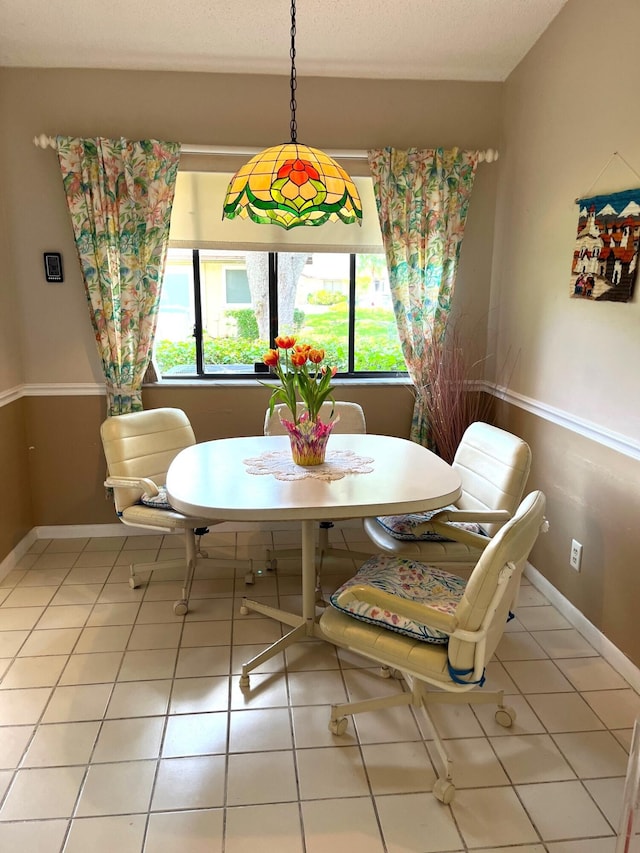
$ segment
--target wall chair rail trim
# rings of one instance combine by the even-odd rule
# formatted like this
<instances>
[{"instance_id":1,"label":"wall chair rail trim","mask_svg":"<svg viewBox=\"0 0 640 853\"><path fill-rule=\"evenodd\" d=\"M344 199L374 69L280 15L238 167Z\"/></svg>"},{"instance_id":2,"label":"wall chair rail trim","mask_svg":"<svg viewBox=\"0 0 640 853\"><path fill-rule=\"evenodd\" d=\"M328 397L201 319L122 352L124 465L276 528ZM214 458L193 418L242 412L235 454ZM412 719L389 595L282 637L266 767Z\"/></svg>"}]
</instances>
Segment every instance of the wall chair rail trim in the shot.
<instances>
[{"instance_id":1,"label":"wall chair rail trim","mask_svg":"<svg viewBox=\"0 0 640 853\"><path fill-rule=\"evenodd\" d=\"M487 382L478 384L487 392L508 403L531 413L545 420L563 427L631 458L640 460L640 441L613 431L592 422L550 405L526 396L502 386L496 386ZM104 384L85 382L83 383L46 383L21 385L0 392L0 408L26 396L105 396Z\"/></svg>"}]
</instances>

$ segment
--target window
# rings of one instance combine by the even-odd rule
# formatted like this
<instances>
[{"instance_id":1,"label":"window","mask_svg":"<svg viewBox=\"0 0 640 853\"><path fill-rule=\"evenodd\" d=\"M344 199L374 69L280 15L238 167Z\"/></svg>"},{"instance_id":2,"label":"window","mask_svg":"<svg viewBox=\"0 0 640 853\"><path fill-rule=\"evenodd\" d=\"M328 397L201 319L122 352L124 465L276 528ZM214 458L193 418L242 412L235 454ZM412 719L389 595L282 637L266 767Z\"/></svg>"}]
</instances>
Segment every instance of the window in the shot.
<instances>
[{"instance_id":1,"label":"window","mask_svg":"<svg viewBox=\"0 0 640 853\"><path fill-rule=\"evenodd\" d=\"M392 308L385 258L382 253L250 251L203 248L170 248L168 254L154 351L162 376L174 378L255 376L263 368L262 357L276 334L292 334L327 351L327 364L337 365L340 373L347 376L379 375L404 375L406 371Z\"/></svg>"}]
</instances>

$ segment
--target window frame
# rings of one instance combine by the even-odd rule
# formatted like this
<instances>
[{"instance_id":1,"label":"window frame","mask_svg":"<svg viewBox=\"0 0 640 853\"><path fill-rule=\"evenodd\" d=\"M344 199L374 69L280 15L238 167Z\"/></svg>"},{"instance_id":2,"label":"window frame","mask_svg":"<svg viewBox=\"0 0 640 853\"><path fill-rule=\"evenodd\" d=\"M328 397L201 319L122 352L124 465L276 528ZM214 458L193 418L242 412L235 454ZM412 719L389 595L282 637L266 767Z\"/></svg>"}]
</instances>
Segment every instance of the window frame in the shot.
<instances>
[{"instance_id":1,"label":"window frame","mask_svg":"<svg viewBox=\"0 0 640 853\"><path fill-rule=\"evenodd\" d=\"M254 364L254 370L241 372L206 372L204 368L204 354L202 302L200 248L193 248L191 252L194 319L193 332L196 356L194 373L160 374L163 381L191 382L196 381L213 382L222 382L263 378L270 370L260 362ZM356 298L356 280L357 254L371 254L364 252L345 251L340 253L349 255L348 320L348 341L347 370L336 373L336 379L374 380L379 379L407 379L408 371L355 371ZM275 338L278 334L278 255L281 253L276 250L264 250L268 256L269 337L271 346L275 346ZM297 251L293 246L290 251Z\"/></svg>"}]
</instances>

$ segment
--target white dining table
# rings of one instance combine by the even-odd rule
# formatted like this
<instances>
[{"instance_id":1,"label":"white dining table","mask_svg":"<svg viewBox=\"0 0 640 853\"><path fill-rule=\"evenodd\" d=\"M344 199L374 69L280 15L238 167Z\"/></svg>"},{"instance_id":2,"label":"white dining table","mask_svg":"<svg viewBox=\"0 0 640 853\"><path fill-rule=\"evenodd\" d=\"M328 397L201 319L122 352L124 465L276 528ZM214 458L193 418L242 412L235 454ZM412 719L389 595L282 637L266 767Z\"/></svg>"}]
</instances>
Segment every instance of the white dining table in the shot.
<instances>
[{"instance_id":1,"label":"white dining table","mask_svg":"<svg viewBox=\"0 0 640 853\"><path fill-rule=\"evenodd\" d=\"M241 612L253 611L275 619L292 629L242 666L240 686L249 687L249 672L297 641L310 637L324 638L317 624L315 592L316 581L315 544L316 522L430 511L453 503L461 493L461 478L452 467L421 445L401 438L371 434L333 434L330 439L325 466L314 472L299 470L300 479L281 479L276 472L257 473L255 460L283 456L289 451L289 436L261 436L220 439L197 444L180 451L169 467L166 484L170 504L187 515L221 521L264 522L298 521L302 531L302 614L296 614L247 598L243 599ZM361 460L358 473L343 473L338 463L339 456ZM336 479L322 479L323 474Z\"/></svg>"}]
</instances>

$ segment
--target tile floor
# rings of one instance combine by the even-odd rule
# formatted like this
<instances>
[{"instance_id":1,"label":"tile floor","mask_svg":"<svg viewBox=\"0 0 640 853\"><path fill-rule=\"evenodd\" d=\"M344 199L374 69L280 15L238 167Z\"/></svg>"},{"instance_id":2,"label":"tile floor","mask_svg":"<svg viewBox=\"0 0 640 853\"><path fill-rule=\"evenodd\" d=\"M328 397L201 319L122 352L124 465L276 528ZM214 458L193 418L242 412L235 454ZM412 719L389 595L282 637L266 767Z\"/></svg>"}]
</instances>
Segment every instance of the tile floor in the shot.
<instances>
[{"instance_id":1,"label":"tile floor","mask_svg":"<svg viewBox=\"0 0 640 853\"><path fill-rule=\"evenodd\" d=\"M280 625L255 614L239 616L244 573L202 562L187 617L177 618L171 608L181 586L162 572L134 592L127 583L130 560L171 559L182 553L174 536L39 540L0 586L0 851L51 853L250 853L436 853L470 851L521 853L613 853L633 721L640 713L640 697L530 584L524 583L519 607L488 670L488 687L503 685L519 717L510 731L495 725L491 706L441 708L436 719L455 761L456 798L451 806L441 805L430 793L435 776L417 718L409 707L358 716L341 739L327 732L328 703L402 688L396 680L381 680L365 660L315 641L293 647L253 673L248 696L238 689L239 665L280 634ZM295 544L296 530L255 531L216 533L217 553L260 559L272 535L278 545ZM293 562L281 563L277 574L259 578L251 595L292 609L299 606L299 577ZM333 561L323 576L328 590L353 573L351 561ZM358 527L334 528L334 541L362 549L366 541Z\"/></svg>"}]
</instances>

